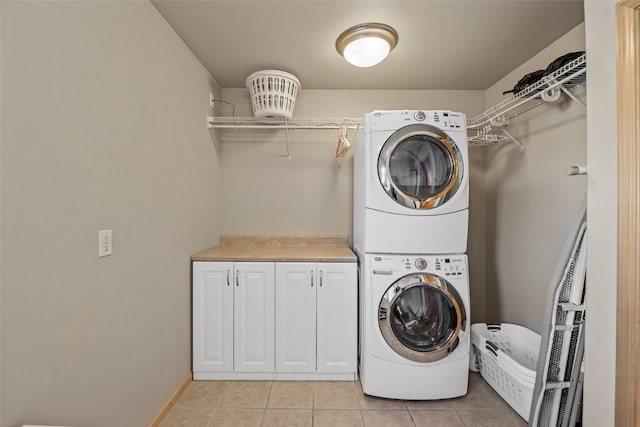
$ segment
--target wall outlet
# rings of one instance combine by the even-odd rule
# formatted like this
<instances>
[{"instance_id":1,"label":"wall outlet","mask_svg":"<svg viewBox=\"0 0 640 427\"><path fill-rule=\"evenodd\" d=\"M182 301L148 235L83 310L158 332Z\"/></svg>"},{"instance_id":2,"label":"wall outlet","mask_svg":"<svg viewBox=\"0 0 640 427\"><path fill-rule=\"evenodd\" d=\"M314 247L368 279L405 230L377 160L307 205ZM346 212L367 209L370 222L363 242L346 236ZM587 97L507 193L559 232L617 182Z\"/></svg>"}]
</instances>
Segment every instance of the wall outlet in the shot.
<instances>
[{"instance_id":1,"label":"wall outlet","mask_svg":"<svg viewBox=\"0 0 640 427\"><path fill-rule=\"evenodd\" d=\"M209 96L209 104L212 109L214 106L214 104L215 98L213 93L210 93Z\"/></svg>"},{"instance_id":2,"label":"wall outlet","mask_svg":"<svg viewBox=\"0 0 640 427\"><path fill-rule=\"evenodd\" d=\"M107 256L112 254L112 230L100 230L98 233L99 244L98 249L98 257L102 257Z\"/></svg>"}]
</instances>

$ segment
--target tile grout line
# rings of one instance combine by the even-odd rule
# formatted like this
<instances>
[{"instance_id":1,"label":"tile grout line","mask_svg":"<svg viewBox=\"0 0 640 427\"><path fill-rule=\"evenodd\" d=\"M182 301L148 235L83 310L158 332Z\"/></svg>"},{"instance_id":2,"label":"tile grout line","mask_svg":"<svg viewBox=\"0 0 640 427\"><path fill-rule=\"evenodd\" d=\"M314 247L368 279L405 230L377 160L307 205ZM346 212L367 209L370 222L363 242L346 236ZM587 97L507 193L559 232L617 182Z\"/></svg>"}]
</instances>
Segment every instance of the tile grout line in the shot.
<instances>
[{"instance_id":1,"label":"tile grout line","mask_svg":"<svg viewBox=\"0 0 640 427\"><path fill-rule=\"evenodd\" d=\"M363 427L366 427L364 417L364 411L362 405L362 401L364 400L358 399L358 403L361 422ZM356 390L364 397L365 395L363 390L362 389L361 383L359 379L356 382Z\"/></svg>"},{"instance_id":2,"label":"tile grout line","mask_svg":"<svg viewBox=\"0 0 640 427\"><path fill-rule=\"evenodd\" d=\"M316 426L315 425L315 410L316 412L315 405L315 395L316 381L313 381L312 384L312 400L311 404L312 410L312 421L311 423L312 427Z\"/></svg>"},{"instance_id":3,"label":"tile grout line","mask_svg":"<svg viewBox=\"0 0 640 427\"><path fill-rule=\"evenodd\" d=\"M264 425L266 418L266 412L269 406L269 402L271 398L271 393L272 395L274 384L274 383L273 379L270 383L269 392L267 396L267 400L266 401L263 409L262 410L262 418L260 424L262 426Z\"/></svg>"}]
</instances>

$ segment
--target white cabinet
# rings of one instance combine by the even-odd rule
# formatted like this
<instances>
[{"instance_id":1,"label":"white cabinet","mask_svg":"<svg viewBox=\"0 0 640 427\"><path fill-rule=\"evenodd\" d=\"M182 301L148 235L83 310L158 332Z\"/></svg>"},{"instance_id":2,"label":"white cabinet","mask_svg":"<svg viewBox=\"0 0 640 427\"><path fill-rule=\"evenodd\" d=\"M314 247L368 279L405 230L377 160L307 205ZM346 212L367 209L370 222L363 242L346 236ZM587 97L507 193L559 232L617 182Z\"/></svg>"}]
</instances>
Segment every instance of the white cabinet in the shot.
<instances>
[{"instance_id":1,"label":"white cabinet","mask_svg":"<svg viewBox=\"0 0 640 427\"><path fill-rule=\"evenodd\" d=\"M317 318L317 372L321 374L355 374L357 370L357 327L358 323L357 280L357 267L355 263L323 263L318 265Z\"/></svg>"},{"instance_id":2,"label":"white cabinet","mask_svg":"<svg viewBox=\"0 0 640 427\"><path fill-rule=\"evenodd\" d=\"M193 363L194 379L220 379L241 377L242 373L251 373L253 378L269 377L274 370L274 263L194 262L193 267ZM232 375L220 375L227 372ZM255 373L267 374L261 376Z\"/></svg>"},{"instance_id":3,"label":"white cabinet","mask_svg":"<svg viewBox=\"0 0 640 427\"><path fill-rule=\"evenodd\" d=\"M233 263L227 262L195 262L193 266L193 369L194 373L205 372L233 372L233 299Z\"/></svg>"},{"instance_id":4,"label":"white cabinet","mask_svg":"<svg viewBox=\"0 0 640 427\"><path fill-rule=\"evenodd\" d=\"M260 262L219 262L199 261L193 263L193 370L195 379L356 379L357 365L357 263Z\"/></svg>"},{"instance_id":5,"label":"white cabinet","mask_svg":"<svg viewBox=\"0 0 640 427\"><path fill-rule=\"evenodd\" d=\"M291 263L276 263L276 368L279 378L294 379L300 376L285 374L308 373L317 373L319 378L325 375L329 379L341 379L351 374L355 380L357 364L357 306L356 263L307 263L293 262Z\"/></svg>"},{"instance_id":6,"label":"white cabinet","mask_svg":"<svg viewBox=\"0 0 640 427\"><path fill-rule=\"evenodd\" d=\"M235 263L234 312L234 371L239 372L272 372L274 368L274 268L273 263Z\"/></svg>"},{"instance_id":7,"label":"white cabinet","mask_svg":"<svg viewBox=\"0 0 640 427\"><path fill-rule=\"evenodd\" d=\"M276 371L281 372L315 372L316 368L316 292L317 284L315 263L276 263Z\"/></svg>"}]
</instances>

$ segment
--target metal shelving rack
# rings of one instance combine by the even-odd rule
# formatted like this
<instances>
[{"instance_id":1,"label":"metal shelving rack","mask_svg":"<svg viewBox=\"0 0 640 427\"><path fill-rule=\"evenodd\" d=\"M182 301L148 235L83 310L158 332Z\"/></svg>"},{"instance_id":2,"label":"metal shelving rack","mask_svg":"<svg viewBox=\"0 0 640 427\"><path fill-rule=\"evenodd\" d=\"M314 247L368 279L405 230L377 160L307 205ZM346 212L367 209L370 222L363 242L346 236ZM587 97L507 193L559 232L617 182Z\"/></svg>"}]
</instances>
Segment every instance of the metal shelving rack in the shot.
<instances>
[{"instance_id":1,"label":"metal shelving rack","mask_svg":"<svg viewBox=\"0 0 640 427\"><path fill-rule=\"evenodd\" d=\"M563 92L586 111L586 106L571 92L586 84L586 53L580 57L514 95L474 117L467 120L467 130L476 130L476 135L467 137L470 145L486 145L503 141L510 139L519 145L522 151L524 146L513 136L504 129L510 120L545 103L556 101ZM493 128L500 128L501 134L492 133Z\"/></svg>"}]
</instances>

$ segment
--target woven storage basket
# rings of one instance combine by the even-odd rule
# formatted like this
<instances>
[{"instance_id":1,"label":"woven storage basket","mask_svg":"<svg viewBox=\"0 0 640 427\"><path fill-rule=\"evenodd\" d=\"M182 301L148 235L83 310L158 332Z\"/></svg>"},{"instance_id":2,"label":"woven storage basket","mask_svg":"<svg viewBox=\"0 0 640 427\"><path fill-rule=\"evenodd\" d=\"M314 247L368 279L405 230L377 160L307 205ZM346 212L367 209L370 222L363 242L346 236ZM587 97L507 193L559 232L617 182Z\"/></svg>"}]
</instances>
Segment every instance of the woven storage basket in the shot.
<instances>
[{"instance_id":1,"label":"woven storage basket","mask_svg":"<svg viewBox=\"0 0 640 427\"><path fill-rule=\"evenodd\" d=\"M292 118L297 94L300 87L300 82L296 77L289 73L283 71L273 70L263 70L251 74L246 80L246 85L250 92L251 100L255 117L279 117Z\"/></svg>"}]
</instances>

